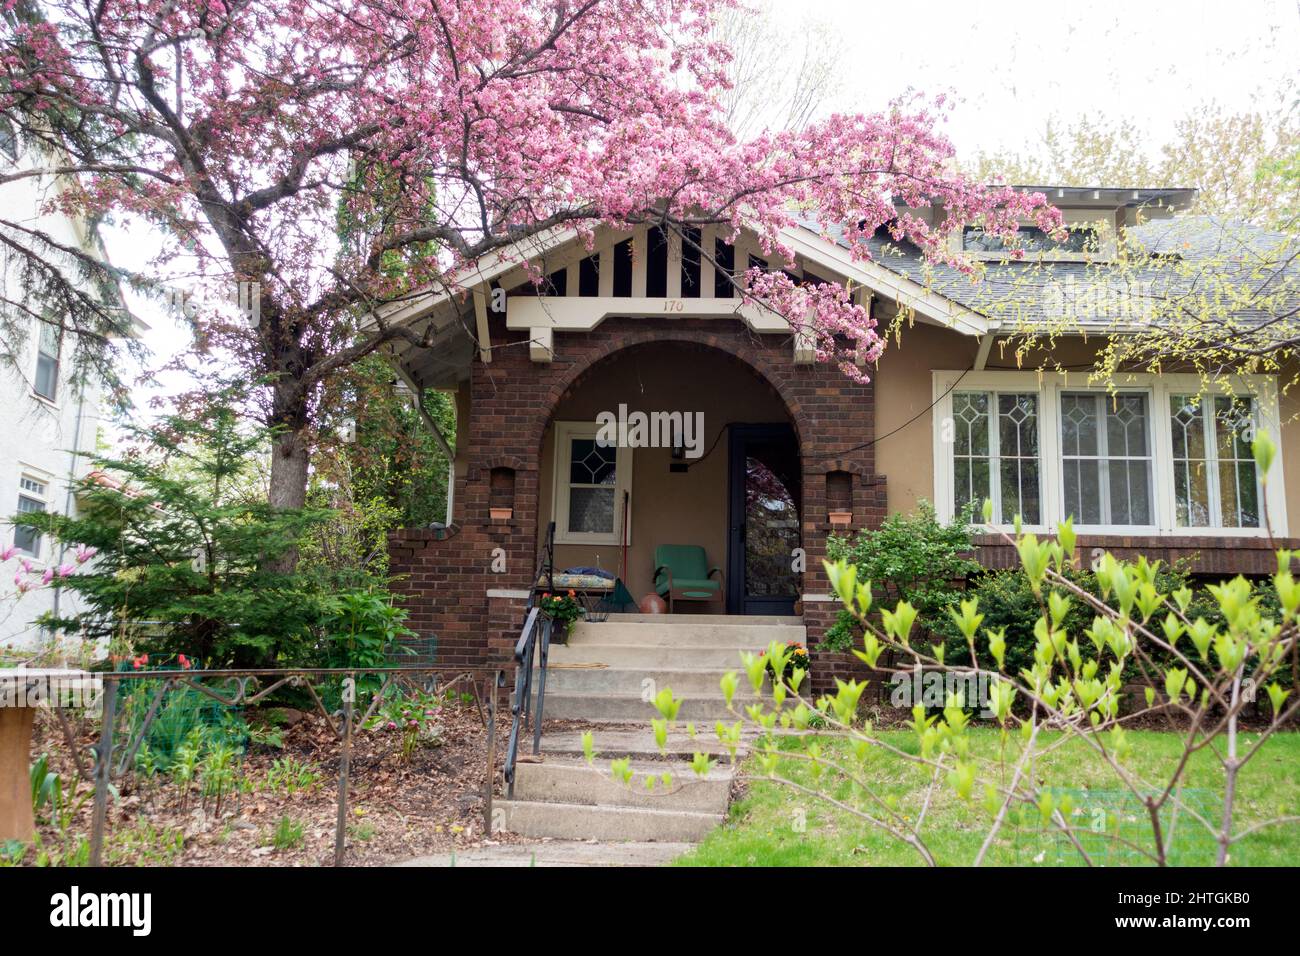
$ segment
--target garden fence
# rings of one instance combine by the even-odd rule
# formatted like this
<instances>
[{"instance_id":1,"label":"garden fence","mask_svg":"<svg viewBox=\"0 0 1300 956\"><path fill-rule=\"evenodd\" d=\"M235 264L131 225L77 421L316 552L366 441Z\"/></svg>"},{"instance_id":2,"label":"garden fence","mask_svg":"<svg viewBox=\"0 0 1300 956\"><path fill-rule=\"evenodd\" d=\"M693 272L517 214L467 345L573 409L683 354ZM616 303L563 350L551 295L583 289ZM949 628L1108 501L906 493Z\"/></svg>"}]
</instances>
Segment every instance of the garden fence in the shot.
<instances>
[{"instance_id":1,"label":"garden fence","mask_svg":"<svg viewBox=\"0 0 1300 956\"><path fill-rule=\"evenodd\" d=\"M475 708L488 736L488 764L485 819L490 819L497 703L501 675L416 665L369 669L311 668L117 671L91 675L103 684L93 710L77 718L58 705L50 709L78 779L93 786L88 862L95 866L103 864L109 802L119 798L124 785L167 771L169 780L182 782L186 799L192 786L200 789L205 804L214 799L219 817L223 799L238 798L240 761L261 732L243 719L249 708L288 695L316 710L337 742L338 768L333 863L343 865L347 843L349 786L355 734L374 720L386 703L415 691L444 699L453 694ZM33 801L39 802L45 757L33 772ZM199 772L192 767L201 748L205 760ZM87 731L98 738L93 745L86 744Z\"/></svg>"}]
</instances>

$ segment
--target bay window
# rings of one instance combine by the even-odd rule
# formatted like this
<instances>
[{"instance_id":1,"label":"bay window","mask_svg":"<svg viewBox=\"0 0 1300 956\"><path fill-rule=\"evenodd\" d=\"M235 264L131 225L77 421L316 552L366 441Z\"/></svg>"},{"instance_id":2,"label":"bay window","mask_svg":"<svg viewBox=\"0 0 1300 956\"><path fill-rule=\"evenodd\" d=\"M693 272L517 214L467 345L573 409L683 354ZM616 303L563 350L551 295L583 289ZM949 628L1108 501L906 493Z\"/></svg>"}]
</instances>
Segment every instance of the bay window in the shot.
<instances>
[{"instance_id":1,"label":"bay window","mask_svg":"<svg viewBox=\"0 0 1300 956\"><path fill-rule=\"evenodd\" d=\"M1261 378L1243 380L1240 390L1198 396L1201 382L1187 375L1127 375L1113 388L1077 386L1063 375L1013 371L935 372L935 497L940 517L952 518L974 503L975 520L981 520L984 499L993 501L992 525L1008 527L1019 517L1024 526L1048 531L1071 515L1077 528L1096 533L1171 533L1186 529L1215 534L1263 534L1265 493L1274 534L1287 534L1279 454L1272 468L1279 473L1263 485L1250 448L1257 426L1266 426L1280 445L1275 381Z\"/></svg>"}]
</instances>

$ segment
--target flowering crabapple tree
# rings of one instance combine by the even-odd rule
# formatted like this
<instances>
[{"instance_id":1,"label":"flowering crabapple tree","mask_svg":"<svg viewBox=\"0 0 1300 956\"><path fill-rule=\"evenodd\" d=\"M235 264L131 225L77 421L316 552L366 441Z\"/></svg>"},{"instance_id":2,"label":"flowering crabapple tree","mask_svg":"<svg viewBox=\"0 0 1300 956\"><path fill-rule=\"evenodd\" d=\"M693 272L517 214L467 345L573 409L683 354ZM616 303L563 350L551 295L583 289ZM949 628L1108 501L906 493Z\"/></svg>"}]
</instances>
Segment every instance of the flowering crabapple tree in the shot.
<instances>
[{"instance_id":1,"label":"flowering crabapple tree","mask_svg":"<svg viewBox=\"0 0 1300 956\"><path fill-rule=\"evenodd\" d=\"M1298 553L1282 550L1269 587L1276 593L1278 614L1264 612L1258 594L1242 576L1208 587L1217 620L1196 611L1191 588L1165 589L1158 562L1124 562L1104 553L1095 564L1099 595L1079 586L1073 573L1078 562L1072 521L1066 521L1051 540L1027 533L1007 534L1039 605L1032 664L1015 673L1008 668L1006 630L983 627L978 597L947 610L968 644L969 655L951 658L943 641L925 645L925 622L907 601L879 609L871 581L857 580L857 566L845 560L825 563L830 585L861 628L861 647L853 652L881 680L920 671L961 677L936 714L917 701L906 729L913 741L879 730L859 712L867 682L836 680L836 691L813 699L806 668L776 641L763 654L742 653L743 671L724 674L720 688L736 719L713 729L735 763L746 739L753 740L745 773L813 797L904 842L927 864L991 862L1019 826L1058 838L1072 861L1093 865L1106 850L1120 850L1140 862L1167 866L1176 855L1174 820L1184 841L1200 837L1218 865L1229 864L1242 841L1269 828L1300 826L1294 808L1275 808L1241 788L1241 771L1268 751L1268 741L1300 715L1287 667L1300 640L1300 583L1291 570ZM1080 754L1090 754L1127 802L1124 813L1080 803L1089 798L1049 758L1064 747L1074 748L1065 766L1076 770ZM955 843L930 811L945 788L967 807L980 828L969 858L947 858ZM664 686L652 702L660 714L651 724L661 750L674 730L699 740L695 726L678 721L682 700ZM1178 746L1161 762L1139 760L1130 727L1164 724ZM883 790L894 773L873 762L881 755L914 767L921 785L910 804ZM1198 759L1220 768L1210 806L1192 799L1189 768ZM973 730L978 707L989 713L997 746L981 746ZM1261 474L1267 474L1277 447L1262 433L1252 448ZM1241 727L1255 690L1267 710L1246 735ZM1065 624L1077 605L1092 613L1092 623L1080 633ZM629 785L634 774L627 758L612 761L612 778ZM646 778L650 789L669 794L676 787L669 774ZM715 765L702 746L691 767L703 775ZM583 741L589 763L595 765L592 736ZM962 689L987 687L978 702ZM1123 825L1131 807L1137 826Z\"/></svg>"},{"instance_id":2,"label":"flowering crabapple tree","mask_svg":"<svg viewBox=\"0 0 1300 956\"><path fill-rule=\"evenodd\" d=\"M734 0L423 0L399 5L380 0L101 0L5 0L0 110L45 160L35 169L0 174L0 185L40 171L72 182L58 203L74 214L152 225L165 237L158 264L182 265L215 290L243 282L256 292L258 323L207 320L200 342L228 347L266 387L262 415L276 432L269 496L277 507L303 504L315 415L327 380L390 343L428 344L434 331L386 322L376 308L428 288L465 293L457 278L490 253L511 255L554 227L572 227L590 240L598 226L658 225L679 234L708 223L755 229L766 253L792 258L779 233L801 212L844 228L853 256L867 257L865 240L883 224L935 257L947 257L946 235L974 222L1003 235L1025 216L1054 229L1060 220L1041 195L980 187L953 170L951 146L937 128L942 104L906 99L876 115L841 115L740 141L726 127L716 94L725 87L726 48L712 38L713 16ZM851 360L880 353L881 343L869 315L842 289L800 286L776 271L741 278L746 293L808 332L819 357L862 375ZM43 269L40 290L56 285L53 243L22 224L0 219L0 235L12 253ZM94 317L72 303L63 321L74 331ZM942 208L942 226L903 210ZM337 240L340 215L353 226L348 242Z\"/></svg>"}]
</instances>

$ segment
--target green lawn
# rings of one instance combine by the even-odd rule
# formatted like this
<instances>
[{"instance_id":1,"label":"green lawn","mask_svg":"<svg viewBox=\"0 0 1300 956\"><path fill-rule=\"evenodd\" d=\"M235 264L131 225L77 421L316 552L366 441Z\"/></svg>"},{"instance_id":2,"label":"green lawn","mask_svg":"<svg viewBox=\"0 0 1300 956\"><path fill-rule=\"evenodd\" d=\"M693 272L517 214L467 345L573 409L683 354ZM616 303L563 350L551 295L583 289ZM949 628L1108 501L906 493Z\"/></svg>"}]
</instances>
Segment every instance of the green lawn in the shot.
<instances>
[{"instance_id":1,"label":"green lawn","mask_svg":"<svg viewBox=\"0 0 1300 956\"><path fill-rule=\"evenodd\" d=\"M733 805L727 822L675 865L728 866L921 865L916 850L849 813L793 789L764 781L751 782L747 795ZM1238 829L1272 816L1300 814L1300 733L1273 736L1239 776L1236 820ZM920 835L941 864L965 865L972 862L987 832L989 819L982 806L982 788L971 804L961 801L951 787L941 782L933 797ZM1072 790L1080 827L1088 825L1087 808L1114 806L1124 797L1111 769L1083 743L1075 739L1041 761L1034 775L1041 786ZM1025 827L1006 827L985 863L1007 865L1080 865L1083 858L1062 838L1038 830L1036 821ZM863 774L883 797L896 796L898 809L914 817L921 808L931 772L873 747ZM1230 861L1233 865L1293 865L1300 852L1300 823L1268 828L1235 845ZM1181 753L1181 737L1162 732L1130 732L1134 751L1125 764L1148 781L1158 781ZM1213 755L1201 752L1190 763L1184 786L1196 789L1187 795L1216 819L1221 812L1223 772ZM1173 822L1175 845L1170 862L1187 865L1213 864L1216 845L1197 822L1184 814ZM1147 865L1146 859L1099 836L1085 843L1096 864ZM1113 816L1123 837L1150 846L1151 838L1145 817L1123 808ZM975 728L970 732L978 752L991 757L998 751L997 732ZM811 770L805 761L786 760L782 772L790 779L812 786ZM909 731L882 733L895 746L915 753L917 740ZM860 806L852 784L829 782L835 798ZM844 744L830 741L826 747L847 755Z\"/></svg>"}]
</instances>

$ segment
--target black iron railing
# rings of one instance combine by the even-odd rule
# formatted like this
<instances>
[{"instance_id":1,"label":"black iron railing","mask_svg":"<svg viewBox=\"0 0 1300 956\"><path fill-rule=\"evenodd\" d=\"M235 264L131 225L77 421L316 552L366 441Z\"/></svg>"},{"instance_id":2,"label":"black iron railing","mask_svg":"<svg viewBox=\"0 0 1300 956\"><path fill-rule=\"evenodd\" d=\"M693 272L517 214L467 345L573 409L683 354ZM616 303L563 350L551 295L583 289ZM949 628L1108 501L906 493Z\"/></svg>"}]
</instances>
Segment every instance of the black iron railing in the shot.
<instances>
[{"instance_id":1,"label":"black iron railing","mask_svg":"<svg viewBox=\"0 0 1300 956\"><path fill-rule=\"evenodd\" d=\"M549 646L552 632L552 620L536 606L537 585L544 580L549 591L554 589L554 546L555 524L552 520L548 526L535 573L530 581L525 618L514 652L515 670L515 685L511 701L512 723L503 765L503 772L509 798L513 796L520 734L524 726L530 727L533 734L532 754L537 755L540 751ZM536 668L536 704L532 707L534 672Z\"/></svg>"}]
</instances>

